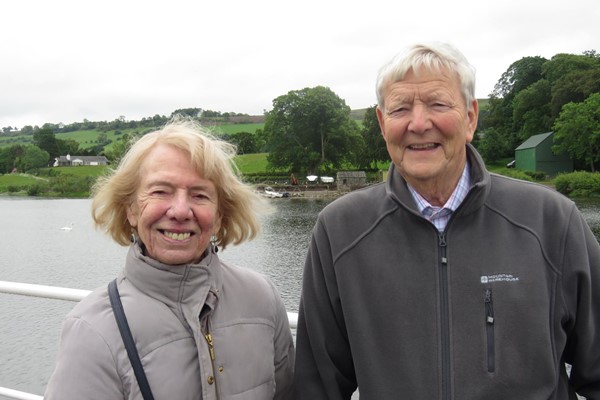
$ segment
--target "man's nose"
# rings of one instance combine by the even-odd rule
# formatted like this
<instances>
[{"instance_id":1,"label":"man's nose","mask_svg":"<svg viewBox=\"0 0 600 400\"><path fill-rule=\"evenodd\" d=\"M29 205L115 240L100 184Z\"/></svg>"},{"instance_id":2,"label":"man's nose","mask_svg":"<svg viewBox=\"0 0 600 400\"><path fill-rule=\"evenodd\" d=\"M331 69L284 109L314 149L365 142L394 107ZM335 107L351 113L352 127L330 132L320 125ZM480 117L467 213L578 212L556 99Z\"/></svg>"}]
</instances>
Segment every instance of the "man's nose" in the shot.
<instances>
[{"instance_id":1,"label":"man's nose","mask_svg":"<svg viewBox=\"0 0 600 400\"><path fill-rule=\"evenodd\" d=\"M420 104L416 104L412 109L410 115L410 119L408 127L409 130L415 133L423 133L432 128L432 124L429 111L426 105Z\"/></svg>"}]
</instances>

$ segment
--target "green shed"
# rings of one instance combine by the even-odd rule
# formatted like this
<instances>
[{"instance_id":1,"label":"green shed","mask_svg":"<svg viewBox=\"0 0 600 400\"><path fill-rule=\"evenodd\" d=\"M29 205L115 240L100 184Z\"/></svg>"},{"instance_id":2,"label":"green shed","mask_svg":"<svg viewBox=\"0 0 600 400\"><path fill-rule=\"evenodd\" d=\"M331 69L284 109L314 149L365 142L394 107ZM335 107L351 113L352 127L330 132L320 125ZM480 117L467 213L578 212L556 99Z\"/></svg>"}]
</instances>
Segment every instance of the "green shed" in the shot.
<instances>
[{"instance_id":1,"label":"green shed","mask_svg":"<svg viewBox=\"0 0 600 400\"><path fill-rule=\"evenodd\" d=\"M550 176L554 176L562 172L573 172L573 161L566 155L561 154L555 155L552 151L553 139L554 131L536 135L529 138L515 149L515 167L520 170L529 171L541 171Z\"/></svg>"}]
</instances>

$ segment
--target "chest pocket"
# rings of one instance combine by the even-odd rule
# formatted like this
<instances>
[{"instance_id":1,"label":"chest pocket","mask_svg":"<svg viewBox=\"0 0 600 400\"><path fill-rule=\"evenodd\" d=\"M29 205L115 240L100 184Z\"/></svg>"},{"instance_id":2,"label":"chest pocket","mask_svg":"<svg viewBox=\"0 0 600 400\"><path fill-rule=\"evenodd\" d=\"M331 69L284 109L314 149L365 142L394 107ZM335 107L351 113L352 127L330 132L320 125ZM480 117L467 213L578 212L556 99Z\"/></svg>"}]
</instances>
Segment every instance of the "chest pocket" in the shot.
<instances>
[{"instance_id":1,"label":"chest pocket","mask_svg":"<svg viewBox=\"0 0 600 400\"><path fill-rule=\"evenodd\" d=\"M250 319L246 320L235 321L222 326L212 326L212 334L214 343L215 359L215 374L220 393L226 399L232 398L257 399L271 398L275 393L274 372L274 327L270 321L258 319Z\"/></svg>"}]
</instances>

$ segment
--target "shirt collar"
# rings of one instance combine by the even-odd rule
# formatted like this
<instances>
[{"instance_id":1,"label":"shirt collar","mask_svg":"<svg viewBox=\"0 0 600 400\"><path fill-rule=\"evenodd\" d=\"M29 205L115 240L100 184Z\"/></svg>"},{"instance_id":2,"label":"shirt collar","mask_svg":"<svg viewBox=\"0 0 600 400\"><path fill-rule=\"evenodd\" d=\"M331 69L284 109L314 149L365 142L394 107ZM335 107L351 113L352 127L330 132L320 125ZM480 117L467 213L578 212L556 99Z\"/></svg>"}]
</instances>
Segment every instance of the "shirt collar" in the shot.
<instances>
[{"instance_id":1,"label":"shirt collar","mask_svg":"<svg viewBox=\"0 0 600 400\"><path fill-rule=\"evenodd\" d=\"M471 185L469 162L466 162L460 179L452 194L443 207L439 207L433 206L422 196L407 182L407 185L418 208L420 213L423 214L428 211L433 210L446 209L454 212L466 197Z\"/></svg>"}]
</instances>

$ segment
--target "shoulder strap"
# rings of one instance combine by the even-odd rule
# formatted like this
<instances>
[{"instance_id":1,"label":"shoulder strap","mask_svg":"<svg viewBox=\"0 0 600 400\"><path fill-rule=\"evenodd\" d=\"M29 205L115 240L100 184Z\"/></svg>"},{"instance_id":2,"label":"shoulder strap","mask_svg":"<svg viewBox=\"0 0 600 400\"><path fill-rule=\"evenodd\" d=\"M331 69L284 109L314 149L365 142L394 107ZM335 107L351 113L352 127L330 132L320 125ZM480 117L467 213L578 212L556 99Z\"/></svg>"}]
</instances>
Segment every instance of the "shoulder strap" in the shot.
<instances>
[{"instance_id":1,"label":"shoulder strap","mask_svg":"<svg viewBox=\"0 0 600 400\"><path fill-rule=\"evenodd\" d=\"M108 284L108 291L113 312L126 349L142 394L144 400L153 400L154 398L140 360L139 355L128 324L117 287L116 278Z\"/></svg>"}]
</instances>

